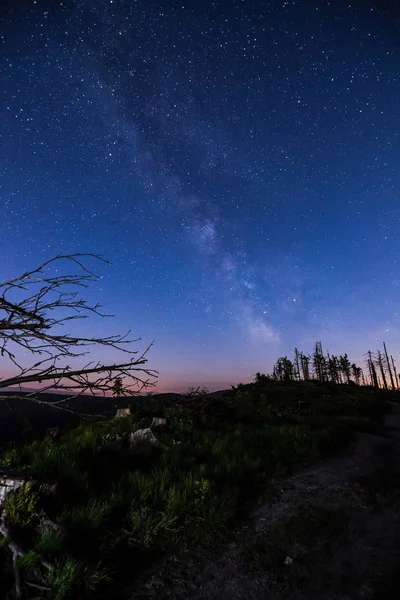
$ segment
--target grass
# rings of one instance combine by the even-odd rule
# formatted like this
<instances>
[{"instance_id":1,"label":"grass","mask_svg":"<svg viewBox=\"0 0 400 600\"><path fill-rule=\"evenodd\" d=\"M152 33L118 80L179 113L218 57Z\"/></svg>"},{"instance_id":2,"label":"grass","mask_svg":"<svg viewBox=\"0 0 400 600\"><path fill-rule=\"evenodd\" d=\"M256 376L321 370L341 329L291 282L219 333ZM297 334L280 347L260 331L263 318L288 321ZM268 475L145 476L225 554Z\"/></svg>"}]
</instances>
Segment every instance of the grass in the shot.
<instances>
[{"instance_id":1,"label":"grass","mask_svg":"<svg viewBox=\"0 0 400 600\"><path fill-rule=\"evenodd\" d=\"M38 516L38 504L40 497L38 492L30 483L26 483L15 491L9 494L7 501L7 512L9 520L16 525L23 527L29 526Z\"/></svg>"},{"instance_id":2,"label":"grass","mask_svg":"<svg viewBox=\"0 0 400 600\"><path fill-rule=\"evenodd\" d=\"M285 475L294 469L334 452L346 445L356 430L371 431L377 426L384 411L384 395L365 389L347 386L279 385L264 381L234 388L223 399L190 398L170 407L157 404L152 398L146 405L135 408L131 418L81 425L58 438L34 441L0 455L0 467L22 468L41 484L20 492L20 502L13 497L9 498L10 520L25 547L54 565L45 582L53 591L47 597L60 600L100 595L112 597L115 590L111 581L128 579L164 551L199 545L219 543L228 536L233 524L244 515L260 492L265 490L272 476ZM153 415L169 418L169 428L159 435L167 450L156 449L148 456L133 456L128 451L129 443L127 433L149 424ZM302 514L301 521L291 523L291 530L279 534L296 539L302 537L301 523L306 522L318 533L321 515ZM42 526L39 532L32 527L42 512L67 528L68 536L57 534ZM47 489L56 482L55 492L51 495Z\"/></svg>"}]
</instances>

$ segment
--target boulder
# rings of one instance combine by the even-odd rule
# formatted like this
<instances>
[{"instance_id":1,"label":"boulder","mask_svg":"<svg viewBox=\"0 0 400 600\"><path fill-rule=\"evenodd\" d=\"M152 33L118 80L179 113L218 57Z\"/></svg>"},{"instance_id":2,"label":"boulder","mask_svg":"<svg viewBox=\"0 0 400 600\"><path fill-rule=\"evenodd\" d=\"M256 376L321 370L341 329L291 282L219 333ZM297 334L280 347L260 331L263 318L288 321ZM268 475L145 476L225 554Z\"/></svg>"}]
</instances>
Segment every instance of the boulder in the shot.
<instances>
[{"instance_id":1,"label":"boulder","mask_svg":"<svg viewBox=\"0 0 400 600\"><path fill-rule=\"evenodd\" d=\"M130 443L129 451L142 454L149 454L153 448L166 448L166 446L159 441L155 436L151 429L152 428L144 428L131 433L129 437Z\"/></svg>"},{"instance_id":2,"label":"boulder","mask_svg":"<svg viewBox=\"0 0 400 600\"><path fill-rule=\"evenodd\" d=\"M27 480L20 475L16 473L6 472L0 472L0 508L4 502L9 494L16 491L21 487L27 483Z\"/></svg>"}]
</instances>

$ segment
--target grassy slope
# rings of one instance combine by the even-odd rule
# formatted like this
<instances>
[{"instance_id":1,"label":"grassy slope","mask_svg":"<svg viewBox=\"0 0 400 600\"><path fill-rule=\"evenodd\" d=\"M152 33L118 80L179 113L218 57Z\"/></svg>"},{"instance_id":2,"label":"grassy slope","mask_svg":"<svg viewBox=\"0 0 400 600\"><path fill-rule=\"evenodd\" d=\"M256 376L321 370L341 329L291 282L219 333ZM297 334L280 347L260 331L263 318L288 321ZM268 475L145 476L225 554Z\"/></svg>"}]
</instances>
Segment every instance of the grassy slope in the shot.
<instances>
[{"instance_id":1,"label":"grassy slope","mask_svg":"<svg viewBox=\"0 0 400 600\"><path fill-rule=\"evenodd\" d=\"M221 399L191 399L172 406L164 406L151 400L133 411L131 419L114 420L99 424L84 424L55 440L46 439L3 453L0 458L0 467L23 468L41 484L11 495L8 506L10 521L23 546L32 550L22 565L24 576L32 580L39 556L54 564L54 569L46 574L47 583L55 591L45 596L59 600L85 597L93 592L112 594L113 580L129 578L165 550L197 544L216 544L227 536L227 527L243 515L259 492L266 489L270 476L284 475L296 468L342 448L350 441L354 431L372 431L379 423L385 407L384 394L352 386L297 384L285 386L266 382L240 386ZM149 424L153 416L168 416L171 425L160 437L168 446L167 450L154 451L149 457L129 456L126 433ZM68 535L60 535L45 527L37 534L37 525L42 509L51 519L68 527ZM42 484L58 482L54 494L50 494ZM8 562L8 553L1 548L1 557ZM11 578L0 583L12 584Z\"/></svg>"}]
</instances>

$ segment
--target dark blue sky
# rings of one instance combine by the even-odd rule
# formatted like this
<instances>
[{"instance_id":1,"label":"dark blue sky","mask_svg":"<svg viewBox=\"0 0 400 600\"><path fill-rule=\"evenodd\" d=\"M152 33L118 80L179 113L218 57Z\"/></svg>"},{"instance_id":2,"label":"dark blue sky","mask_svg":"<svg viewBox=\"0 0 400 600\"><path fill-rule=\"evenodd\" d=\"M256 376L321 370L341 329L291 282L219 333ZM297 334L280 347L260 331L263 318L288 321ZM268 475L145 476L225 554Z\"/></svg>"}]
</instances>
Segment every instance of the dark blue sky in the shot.
<instances>
[{"instance_id":1,"label":"dark blue sky","mask_svg":"<svg viewBox=\"0 0 400 600\"><path fill-rule=\"evenodd\" d=\"M148 364L160 371L160 390L202 384L213 388L247 380L257 371L268 371L279 354L290 354L295 345L307 352L317 338L332 352L348 352L355 361L368 349L375 350L385 338L392 353L400 359L400 135L400 20L396 2L278 1L173 1L132 0L57 2L13 2L1 24L1 131L2 139L0 280L31 267L60 252L98 252L112 261L112 266L94 265L102 280L87 293L117 316L112 322L85 321L85 334L131 330L146 343L155 340Z\"/></svg>"}]
</instances>

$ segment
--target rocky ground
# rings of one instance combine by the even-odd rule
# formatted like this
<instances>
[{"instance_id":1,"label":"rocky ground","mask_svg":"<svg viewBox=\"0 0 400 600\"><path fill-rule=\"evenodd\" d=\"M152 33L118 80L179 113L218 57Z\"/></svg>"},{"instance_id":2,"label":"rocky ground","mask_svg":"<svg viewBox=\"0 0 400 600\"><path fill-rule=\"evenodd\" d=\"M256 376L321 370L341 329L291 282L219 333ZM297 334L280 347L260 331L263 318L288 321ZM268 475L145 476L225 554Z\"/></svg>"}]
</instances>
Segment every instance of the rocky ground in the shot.
<instances>
[{"instance_id":1,"label":"rocky ground","mask_svg":"<svg viewBox=\"0 0 400 600\"><path fill-rule=\"evenodd\" d=\"M224 599L269 600L359 600L363 599L390 600L400 598L400 405L391 402L390 411L379 434L361 434L356 441L345 453L284 480L273 480L271 488L239 531L232 535L232 541L223 548L193 552L170 556L146 573L134 585L126 588L123 596L124 600L167 599L220 600Z\"/></svg>"}]
</instances>

